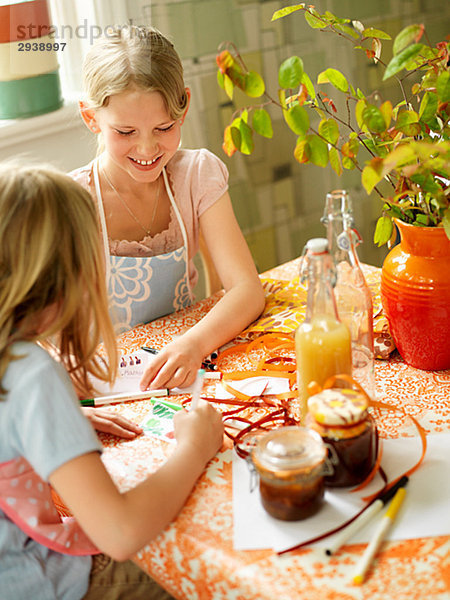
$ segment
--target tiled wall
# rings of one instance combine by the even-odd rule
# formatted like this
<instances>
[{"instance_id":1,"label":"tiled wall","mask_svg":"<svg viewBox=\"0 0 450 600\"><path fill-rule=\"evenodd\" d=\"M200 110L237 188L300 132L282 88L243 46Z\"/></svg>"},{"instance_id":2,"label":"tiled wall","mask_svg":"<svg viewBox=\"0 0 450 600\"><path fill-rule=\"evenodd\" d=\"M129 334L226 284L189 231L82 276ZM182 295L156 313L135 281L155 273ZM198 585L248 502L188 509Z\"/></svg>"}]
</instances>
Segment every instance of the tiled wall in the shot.
<instances>
[{"instance_id":1,"label":"tiled wall","mask_svg":"<svg viewBox=\"0 0 450 600\"><path fill-rule=\"evenodd\" d=\"M275 135L272 140L258 138L254 153L245 157L237 153L229 160L221 149L223 130L235 109L248 101L238 92L232 104L217 84L215 56L220 43L229 39L237 45L248 67L263 72L268 81L271 95L277 97L277 66L288 56L296 54L302 57L307 72L314 77L328 66L340 69L353 84L367 92L380 86L382 72L378 67L369 64L362 53L356 53L344 40L312 29L307 25L301 12L271 24L273 11L294 2L273 0L181 0L129 0L130 15L134 22L151 23L168 35L174 42L184 62L187 83L192 89L191 108L183 129L183 143L185 147L206 146L224 160L230 172L230 192L238 219L247 239L260 272L299 255L307 239L325 234L320 221L326 193L340 186L351 190L357 226L365 241L360 250L360 259L373 264L381 264L387 249L377 249L372 242L374 227L381 206L378 198L368 198L361 186L358 172L347 172L339 179L331 169L298 164L293 157L295 137L280 119L280 114L273 110ZM358 0L318 0L315 4L320 13L329 10L338 16L357 19L395 35L406 24L423 21L433 44L449 34L450 2L434 0L376 0L365 2ZM389 100L397 90L391 82L383 92Z\"/></svg>"}]
</instances>

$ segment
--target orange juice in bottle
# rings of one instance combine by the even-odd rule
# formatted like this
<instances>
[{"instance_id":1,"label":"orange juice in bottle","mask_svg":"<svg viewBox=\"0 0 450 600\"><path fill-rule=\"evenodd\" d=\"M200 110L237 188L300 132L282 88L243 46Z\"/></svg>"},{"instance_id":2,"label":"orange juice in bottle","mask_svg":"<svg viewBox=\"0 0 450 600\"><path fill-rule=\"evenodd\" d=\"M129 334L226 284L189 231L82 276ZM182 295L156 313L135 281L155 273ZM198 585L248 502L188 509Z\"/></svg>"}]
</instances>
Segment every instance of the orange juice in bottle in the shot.
<instances>
[{"instance_id":1,"label":"orange juice in bottle","mask_svg":"<svg viewBox=\"0 0 450 600\"><path fill-rule=\"evenodd\" d=\"M308 397L307 387L313 381L322 386L328 378L340 374L352 374L352 363L351 335L347 326L339 320L333 290L335 274L332 261L328 249L328 241L323 238L315 238L307 242L305 256L302 267L302 280L308 280L308 288L306 314L304 322L296 329L295 340L297 371L297 379L302 416L306 415L306 405Z\"/></svg>"}]
</instances>

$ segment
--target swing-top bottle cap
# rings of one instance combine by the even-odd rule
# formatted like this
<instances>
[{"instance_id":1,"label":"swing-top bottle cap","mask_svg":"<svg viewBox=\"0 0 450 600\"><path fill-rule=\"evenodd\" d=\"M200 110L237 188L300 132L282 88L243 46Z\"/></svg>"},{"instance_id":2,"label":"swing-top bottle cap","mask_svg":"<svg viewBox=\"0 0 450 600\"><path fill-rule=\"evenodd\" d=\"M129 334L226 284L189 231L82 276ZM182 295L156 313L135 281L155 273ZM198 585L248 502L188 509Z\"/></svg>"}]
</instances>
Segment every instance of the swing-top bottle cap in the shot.
<instances>
[{"instance_id":1,"label":"swing-top bottle cap","mask_svg":"<svg viewBox=\"0 0 450 600\"><path fill-rule=\"evenodd\" d=\"M317 254L325 252L328 250L328 240L325 238L313 238L307 241L306 247L307 251L313 254Z\"/></svg>"}]
</instances>

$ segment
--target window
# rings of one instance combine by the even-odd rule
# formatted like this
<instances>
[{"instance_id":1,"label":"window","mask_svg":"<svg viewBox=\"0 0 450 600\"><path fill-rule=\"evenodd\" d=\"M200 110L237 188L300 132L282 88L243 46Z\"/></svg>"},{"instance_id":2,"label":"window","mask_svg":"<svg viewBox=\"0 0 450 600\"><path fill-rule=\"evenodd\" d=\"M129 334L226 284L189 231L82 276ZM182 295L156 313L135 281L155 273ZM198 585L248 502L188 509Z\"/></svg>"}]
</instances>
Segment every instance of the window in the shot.
<instances>
[{"instance_id":1,"label":"window","mask_svg":"<svg viewBox=\"0 0 450 600\"><path fill-rule=\"evenodd\" d=\"M130 2L126 0L48 0L52 23L55 28L55 41L66 42L64 50L58 53L60 68L60 75L63 94L66 98L78 98L81 90L81 67L84 57L92 44L109 25L122 24L139 19L145 12L145 7L149 5L152 1L134 0Z\"/></svg>"}]
</instances>

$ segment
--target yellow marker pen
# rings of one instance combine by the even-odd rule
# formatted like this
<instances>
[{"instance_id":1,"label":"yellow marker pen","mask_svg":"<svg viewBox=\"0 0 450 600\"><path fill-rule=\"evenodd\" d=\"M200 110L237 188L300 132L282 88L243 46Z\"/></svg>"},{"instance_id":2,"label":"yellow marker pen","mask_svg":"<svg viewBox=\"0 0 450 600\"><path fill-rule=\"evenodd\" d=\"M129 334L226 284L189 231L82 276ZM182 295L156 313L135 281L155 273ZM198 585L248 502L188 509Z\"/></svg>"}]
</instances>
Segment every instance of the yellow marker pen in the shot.
<instances>
[{"instance_id":1,"label":"yellow marker pen","mask_svg":"<svg viewBox=\"0 0 450 600\"><path fill-rule=\"evenodd\" d=\"M403 486L396 493L390 505L379 524L372 539L368 545L356 568L356 573L353 578L353 582L357 585L361 585L363 583L365 575L377 551L396 516L406 494L406 490Z\"/></svg>"}]
</instances>

